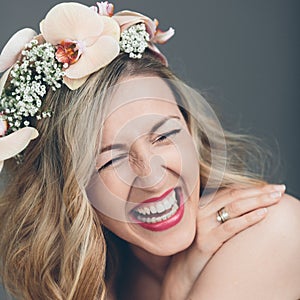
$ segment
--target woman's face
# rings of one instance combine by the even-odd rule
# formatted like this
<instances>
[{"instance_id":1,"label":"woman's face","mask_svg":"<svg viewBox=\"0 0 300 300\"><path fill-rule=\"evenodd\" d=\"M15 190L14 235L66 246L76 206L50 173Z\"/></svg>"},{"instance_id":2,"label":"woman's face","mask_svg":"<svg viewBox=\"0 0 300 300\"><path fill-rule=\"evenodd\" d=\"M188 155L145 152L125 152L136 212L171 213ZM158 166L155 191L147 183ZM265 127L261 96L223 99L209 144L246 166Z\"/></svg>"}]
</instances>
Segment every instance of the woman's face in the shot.
<instances>
[{"instance_id":1,"label":"woman's face","mask_svg":"<svg viewBox=\"0 0 300 300\"><path fill-rule=\"evenodd\" d=\"M113 90L103 128L100 149L96 164L98 171L92 180L88 190L89 199L97 210L103 224L121 238L156 255L171 255L184 249L190 245L195 236L196 215L199 198L199 178L198 161L193 142L185 121L175 101L173 94L165 81L158 77L130 77L123 81Z\"/></svg>"}]
</instances>

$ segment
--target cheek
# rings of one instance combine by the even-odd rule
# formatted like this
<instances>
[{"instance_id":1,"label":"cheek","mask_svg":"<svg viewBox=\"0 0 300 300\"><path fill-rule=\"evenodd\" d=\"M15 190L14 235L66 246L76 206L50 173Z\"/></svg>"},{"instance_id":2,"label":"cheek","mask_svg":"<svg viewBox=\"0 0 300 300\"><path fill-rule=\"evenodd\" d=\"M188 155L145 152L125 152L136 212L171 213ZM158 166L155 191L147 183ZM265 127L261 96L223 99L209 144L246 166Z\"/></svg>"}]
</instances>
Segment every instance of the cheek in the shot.
<instances>
[{"instance_id":1,"label":"cheek","mask_svg":"<svg viewBox=\"0 0 300 300\"><path fill-rule=\"evenodd\" d=\"M183 181L185 190L184 196L186 201L192 194L195 194L199 188L199 161L197 152L194 145L193 140L189 133L186 133L182 135L176 140L175 147L173 147L173 150L168 159L168 165L172 167L177 173L181 181Z\"/></svg>"},{"instance_id":2,"label":"cheek","mask_svg":"<svg viewBox=\"0 0 300 300\"><path fill-rule=\"evenodd\" d=\"M114 220L121 221L127 221L126 210L126 195L128 195L130 188L125 184L114 174L116 172L112 172L107 176L99 176L98 173L93 176L88 186L87 191L88 198L91 203L98 212L103 215Z\"/></svg>"},{"instance_id":3,"label":"cheek","mask_svg":"<svg viewBox=\"0 0 300 300\"><path fill-rule=\"evenodd\" d=\"M103 172L103 174L99 175L99 179L100 183L102 189L104 189L108 190L111 194L113 199L116 197L121 198L125 198L128 193L129 188L129 184L126 182L125 178L122 177L119 171L119 168L111 168L113 169L106 171L108 172Z\"/></svg>"}]
</instances>

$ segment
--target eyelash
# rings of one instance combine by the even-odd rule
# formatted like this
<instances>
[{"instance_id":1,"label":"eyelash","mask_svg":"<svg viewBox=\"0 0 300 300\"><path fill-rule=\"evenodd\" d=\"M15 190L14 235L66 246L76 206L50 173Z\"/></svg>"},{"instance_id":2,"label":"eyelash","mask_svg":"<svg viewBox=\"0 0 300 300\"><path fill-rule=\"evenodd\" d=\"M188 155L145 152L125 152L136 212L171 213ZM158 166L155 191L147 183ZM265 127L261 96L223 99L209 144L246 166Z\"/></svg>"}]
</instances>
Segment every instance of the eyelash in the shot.
<instances>
[{"instance_id":1,"label":"eyelash","mask_svg":"<svg viewBox=\"0 0 300 300\"><path fill-rule=\"evenodd\" d=\"M170 131L160 135L152 142L155 143L161 143L165 142L166 139L171 136L174 135L178 134L181 130L182 129L176 129L171 131Z\"/></svg>"},{"instance_id":2,"label":"eyelash","mask_svg":"<svg viewBox=\"0 0 300 300\"><path fill-rule=\"evenodd\" d=\"M160 135L152 142L152 144L157 143L164 143L167 138L173 135L179 134L178 133L182 130L180 129L176 129L171 131L170 131ZM103 166L98 169L98 173L102 170L108 167L119 160L125 157L126 157L126 155L122 155L109 161L103 165Z\"/></svg>"},{"instance_id":3,"label":"eyelash","mask_svg":"<svg viewBox=\"0 0 300 300\"><path fill-rule=\"evenodd\" d=\"M127 156L125 155L121 155L123 156L120 156L111 160L106 163L101 167L98 169L98 173L102 170L108 167L119 160L124 158L125 157Z\"/></svg>"}]
</instances>

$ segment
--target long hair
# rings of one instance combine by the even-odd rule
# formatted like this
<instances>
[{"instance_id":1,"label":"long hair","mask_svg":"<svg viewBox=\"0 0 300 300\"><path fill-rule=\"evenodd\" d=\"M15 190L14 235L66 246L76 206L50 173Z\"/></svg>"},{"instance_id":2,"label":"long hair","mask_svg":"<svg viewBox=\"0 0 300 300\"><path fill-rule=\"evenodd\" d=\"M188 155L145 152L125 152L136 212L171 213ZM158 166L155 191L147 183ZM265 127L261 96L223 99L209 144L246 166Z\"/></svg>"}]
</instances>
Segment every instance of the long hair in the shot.
<instances>
[{"instance_id":1,"label":"long hair","mask_svg":"<svg viewBox=\"0 0 300 300\"><path fill-rule=\"evenodd\" d=\"M144 75L155 76L180 82L172 72L158 61L150 52L145 52L142 59L137 60L128 58L127 54L121 54L107 66L89 77L86 83L79 90L72 91L64 86L56 91L49 91L44 101L45 108L54 112L51 118L38 121L36 126L40 134L38 139L33 140L25 152L22 164L15 164L13 160L6 167L8 176L7 183L0 202L0 274L6 289L18 299L80 300L85 299L104 299L108 289L108 282L115 270L110 261L112 248L107 246L109 235L104 234L99 217L89 202L85 190L94 168L99 142L99 135L104 116L106 92L123 78L129 76ZM260 178L247 171L247 157L251 156L255 147L250 150L248 140L245 136L224 132L227 149L227 157L218 157L219 161L227 161L220 188L234 184L261 184ZM208 141L207 136L189 113L181 109L198 148L200 168L201 183L205 184L211 171L220 172L217 167L212 171L211 156L211 145ZM179 87L172 86L177 101L186 101L184 93ZM207 125L211 122L204 113L201 120ZM209 124L210 130L214 131L214 124ZM217 145L219 136L213 137Z\"/></svg>"}]
</instances>

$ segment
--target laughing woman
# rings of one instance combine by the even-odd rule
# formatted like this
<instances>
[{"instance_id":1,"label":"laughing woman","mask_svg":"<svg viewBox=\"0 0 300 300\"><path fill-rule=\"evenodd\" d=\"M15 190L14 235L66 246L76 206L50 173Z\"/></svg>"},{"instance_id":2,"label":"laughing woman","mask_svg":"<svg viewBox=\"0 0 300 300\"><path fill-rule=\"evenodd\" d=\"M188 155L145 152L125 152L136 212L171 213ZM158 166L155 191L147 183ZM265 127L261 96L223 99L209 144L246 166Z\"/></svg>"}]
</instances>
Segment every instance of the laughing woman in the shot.
<instances>
[{"instance_id":1,"label":"laughing woman","mask_svg":"<svg viewBox=\"0 0 300 300\"><path fill-rule=\"evenodd\" d=\"M32 29L25 29L15 34L0 54L0 71L6 71L1 79L0 122L0 154L1 168L5 159L5 189L1 196L0 209L0 263L1 277L7 290L18 299L109 299L179 300L190 299L296 299L300 298L300 206L299 201L285 193L285 186L269 184L248 169L247 164L259 151L247 137L224 131L205 99L178 79L167 66L167 60L154 44L166 42L175 33L171 27L166 33L157 28L158 23L136 12L124 11L114 14L112 4L102 2L91 8L78 3L62 3L51 9L40 25L41 34L37 35Z\"/></svg>"}]
</instances>

